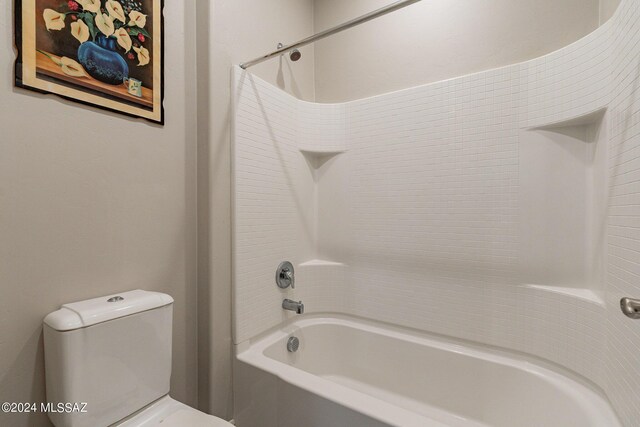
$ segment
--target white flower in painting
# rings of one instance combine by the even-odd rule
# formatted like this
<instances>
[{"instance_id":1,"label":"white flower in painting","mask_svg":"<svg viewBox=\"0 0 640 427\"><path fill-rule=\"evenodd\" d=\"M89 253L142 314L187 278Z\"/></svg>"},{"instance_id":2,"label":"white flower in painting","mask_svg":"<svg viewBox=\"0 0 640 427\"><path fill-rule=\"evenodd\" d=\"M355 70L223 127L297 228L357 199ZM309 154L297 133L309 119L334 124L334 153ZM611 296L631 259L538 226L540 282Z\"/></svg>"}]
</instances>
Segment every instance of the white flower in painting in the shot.
<instances>
[{"instance_id":1,"label":"white flower in painting","mask_svg":"<svg viewBox=\"0 0 640 427\"><path fill-rule=\"evenodd\" d=\"M88 27L82 19L77 21L70 24L72 34L80 43L84 43L88 40L90 36L90 32Z\"/></svg>"},{"instance_id":2,"label":"white flower in painting","mask_svg":"<svg viewBox=\"0 0 640 427\"><path fill-rule=\"evenodd\" d=\"M77 77L86 77L86 74L81 64L67 57L62 57L60 60L62 71L66 74L70 76Z\"/></svg>"},{"instance_id":3,"label":"white flower in painting","mask_svg":"<svg viewBox=\"0 0 640 427\"><path fill-rule=\"evenodd\" d=\"M127 22L126 21L125 13L123 8L119 2L112 0L107 0L106 4L106 8L109 13L109 15L113 20L117 19L123 23Z\"/></svg>"},{"instance_id":4,"label":"white flower in painting","mask_svg":"<svg viewBox=\"0 0 640 427\"><path fill-rule=\"evenodd\" d=\"M94 13L98 13L100 10L101 5L101 1L99 0L77 0L82 6L85 11L88 11Z\"/></svg>"},{"instance_id":5,"label":"white flower in painting","mask_svg":"<svg viewBox=\"0 0 640 427\"><path fill-rule=\"evenodd\" d=\"M132 45L132 41L130 36L126 29L121 27L121 28L116 31L115 34L117 41L118 44L127 52L131 51Z\"/></svg>"},{"instance_id":6,"label":"white flower in painting","mask_svg":"<svg viewBox=\"0 0 640 427\"><path fill-rule=\"evenodd\" d=\"M138 66L143 66L149 64L150 60L150 56L149 52L146 48L142 47L133 47L133 49L138 55L138 59L139 63Z\"/></svg>"},{"instance_id":7,"label":"white flower in painting","mask_svg":"<svg viewBox=\"0 0 640 427\"><path fill-rule=\"evenodd\" d=\"M52 9L45 9L43 13L43 18L44 18L47 30L51 31L52 30L60 30L65 27L65 19L66 15L58 12Z\"/></svg>"},{"instance_id":8,"label":"white flower in painting","mask_svg":"<svg viewBox=\"0 0 640 427\"><path fill-rule=\"evenodd\" d=\"M60 59L52 56L42 51L37 51L39 52L46 56L53 62L57 65L62 67L62 63Z\"/></svg>"},{"instance_id":9,"label":"white flower in painting","mask_svg":"<svg viewBox=\"0 0 640 427\"><path fill-rule=\"evenodd\" d=\"M130 21L129 25L132 26L136 26L140 28L144 28L146 24L147 15L145 15L138 11L133 10L129 14Z\"/></svg>"},{"instance_id":10,"label":"white flower in painting","mask_svg":"<svg viewBox=\"0 0 640 427\"><path fill-rule=\"evenodd\" d=\"M114 34L115 30L114 24L112 19L106 14L98 13L95 18L95 23L98 28L104 35L108 37Z\"/></svg>"}]
</instances>

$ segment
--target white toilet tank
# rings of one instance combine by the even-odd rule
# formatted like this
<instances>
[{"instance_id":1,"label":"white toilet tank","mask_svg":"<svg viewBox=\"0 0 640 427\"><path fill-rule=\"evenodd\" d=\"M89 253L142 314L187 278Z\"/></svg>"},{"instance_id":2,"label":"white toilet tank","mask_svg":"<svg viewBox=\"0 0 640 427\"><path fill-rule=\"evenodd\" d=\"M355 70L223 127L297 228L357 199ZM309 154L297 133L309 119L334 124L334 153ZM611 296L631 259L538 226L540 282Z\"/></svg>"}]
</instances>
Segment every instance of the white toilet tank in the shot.
<instances>
[{"instance_id":1,"label":"white toilet tank","mask_svg":"<svg viewBox=\"0 0 640 427\"><path fill-rule=\"evenodd\" d=\"M170 384L172 341L172 316L173 300L169 295L139 290L63 305L61 309L48 315L44 321L44 335L47 402L55 407L59 404L86 404L86 413L70 411L50 412L49 417L56 427L91 427L108 426L130 415L156 400L169 393Z\"/></svg>"}]
</instances>

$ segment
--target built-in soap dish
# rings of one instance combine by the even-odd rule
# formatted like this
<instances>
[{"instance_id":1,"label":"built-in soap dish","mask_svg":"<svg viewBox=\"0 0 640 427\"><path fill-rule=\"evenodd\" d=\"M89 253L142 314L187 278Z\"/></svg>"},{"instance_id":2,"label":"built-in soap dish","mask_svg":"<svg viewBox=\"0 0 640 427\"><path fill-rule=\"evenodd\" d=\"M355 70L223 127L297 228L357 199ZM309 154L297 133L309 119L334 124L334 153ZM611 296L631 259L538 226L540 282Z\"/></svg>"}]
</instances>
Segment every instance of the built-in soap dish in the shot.
<instances>
[{"instance_id":1,"label":"built-in soap dish","mask_svg":"<svg viewBox=\"0 0 640 427\"><path fill-rule=\"evenodd\" d=\"M330 160L346 152L346 149L333 149L321 150L300 149L300 151L305 157L310 165L317 169L322 166Z\"/></svg>"},{"instance_id":2,"label":"built-in soap dish","mask_svg":"<svg viewBox=\"0 0 640 427\"><path fill-rule=\"evenodd\" d=\"M595 142L607 110L605 107L583 115L572 117L568 119L530 128L527 130L536 131L545 131L552 132L569 136L573 138L581 140L587 143Z\"/></svg>"},{"instance_id":3,"label":"built-in soap dish","mask_svg":"<svg viewBox=\"0 0 640 427\"><path fill-rule=\"evenodd\" d=\"M345 266L345 264L343 263L325 260L319 259L313 259L299 264L299 267L336 267Z\"/></svg>"}]
</instances>

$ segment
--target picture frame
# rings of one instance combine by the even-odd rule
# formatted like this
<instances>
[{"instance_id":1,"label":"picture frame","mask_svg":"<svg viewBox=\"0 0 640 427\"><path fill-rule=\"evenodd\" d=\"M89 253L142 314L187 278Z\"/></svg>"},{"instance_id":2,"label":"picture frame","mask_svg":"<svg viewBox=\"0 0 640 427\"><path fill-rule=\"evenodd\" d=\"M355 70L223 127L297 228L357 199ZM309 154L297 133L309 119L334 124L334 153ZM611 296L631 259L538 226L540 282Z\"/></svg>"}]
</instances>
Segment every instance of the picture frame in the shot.
<instances>
[{"instance_id":1,"label":"picture frame","mask_svg":"<svg viewBox=\"0 0 640 427\"><path fill-rule=\"evenodd\" d=\"M18 53L15 64L15 86L46 94L54 94L69 100L164 125L164 0L15 0L15 42Z\"/></svg>"}]
</instances>

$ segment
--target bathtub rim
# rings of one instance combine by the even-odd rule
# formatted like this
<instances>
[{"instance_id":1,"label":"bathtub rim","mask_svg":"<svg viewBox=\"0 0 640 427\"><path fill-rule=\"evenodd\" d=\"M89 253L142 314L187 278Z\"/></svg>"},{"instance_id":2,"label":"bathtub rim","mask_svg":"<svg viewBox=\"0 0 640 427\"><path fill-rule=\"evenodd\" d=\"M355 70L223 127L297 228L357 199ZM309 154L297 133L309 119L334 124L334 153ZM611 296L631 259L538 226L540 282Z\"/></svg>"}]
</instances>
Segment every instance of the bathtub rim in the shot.
<instances>
[{"instance_id":1,"label":"bathtub rim","mask_svg":"<svg viewBox=\"0 0 640 427\"><path fill-rule=\"evenodd\" d=\"M427 426L415 423L416 413L389 403L295 367L265 355L267 349L278 342L282 341L300 329L311 326L324 325L338 325L384 336L389 338L405 340L418 345L426 345L442 351L453 352L492 363L504 365L521 370L535 376L547 376L557 381L572 382L587 389L606 406L621 427L620 418L607 395L601 387L589 379L557 363L526 353L480 343L373 320L362 317L329 312L320 312L292 317L252 338L234 345L234 355L237 360L273 374L282 381L390 425L401 426L447 427L435 419ZM371 409L371 399L377 400L375 410Z\"/></svg>"}]
</instances>

